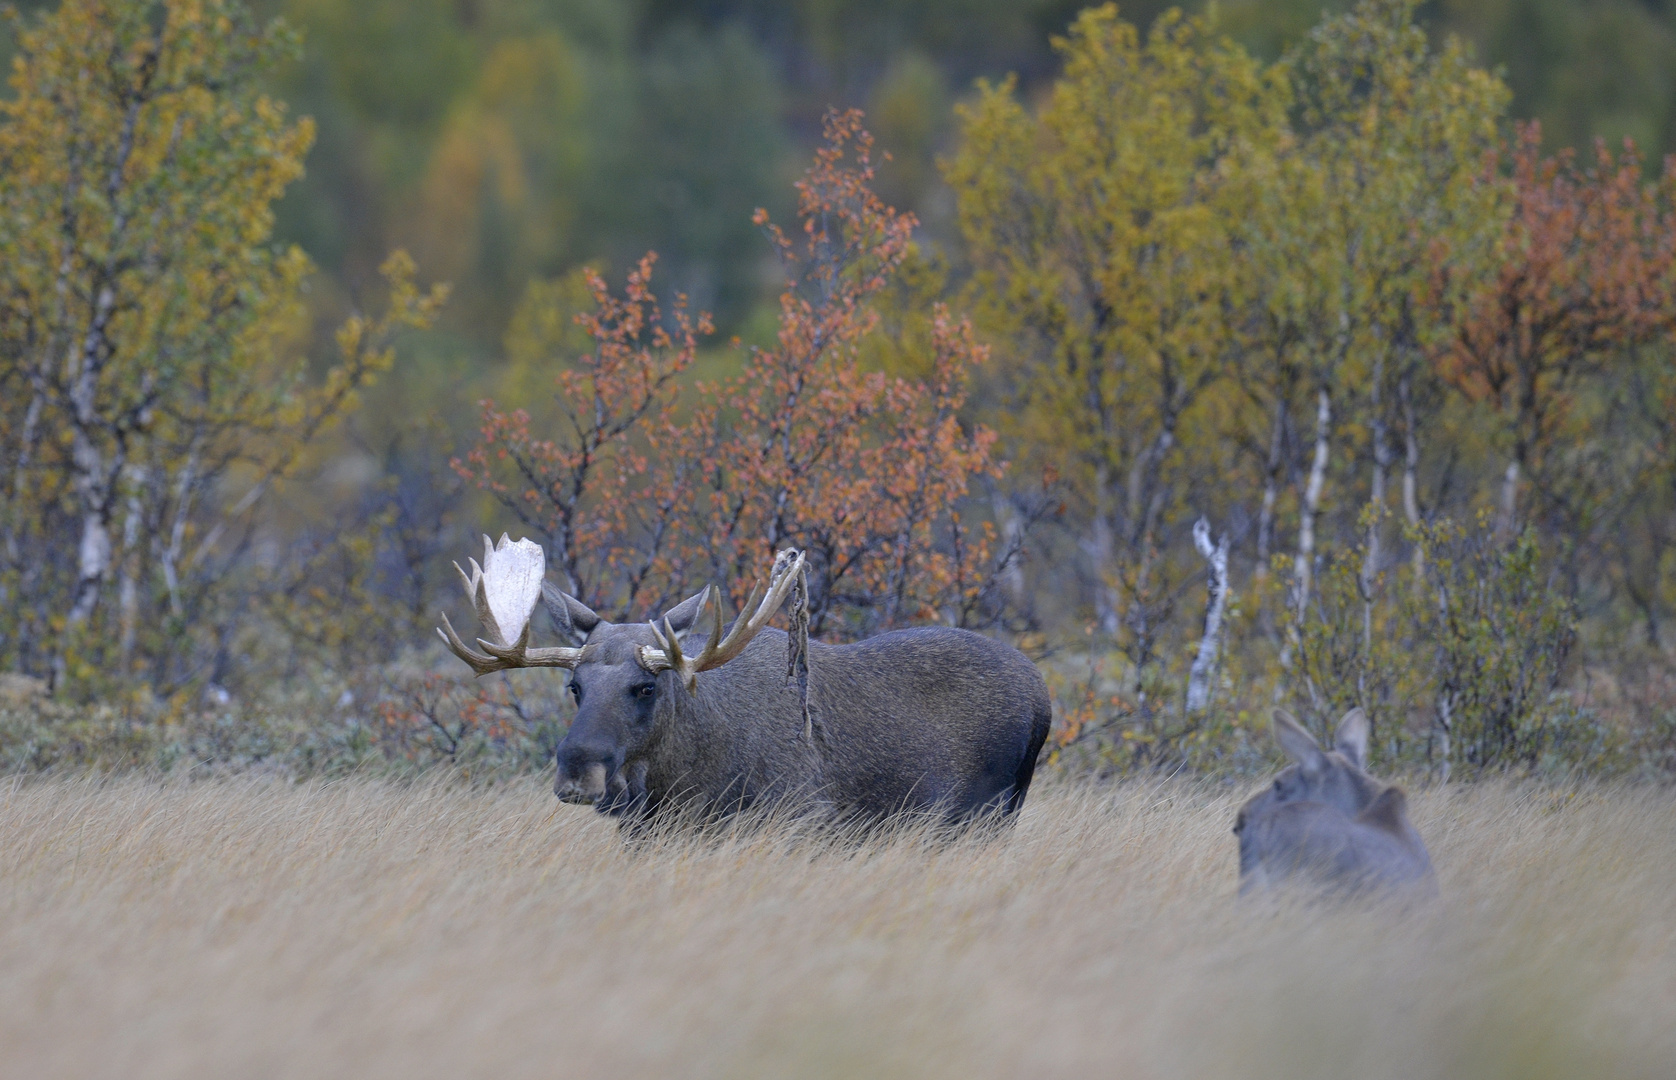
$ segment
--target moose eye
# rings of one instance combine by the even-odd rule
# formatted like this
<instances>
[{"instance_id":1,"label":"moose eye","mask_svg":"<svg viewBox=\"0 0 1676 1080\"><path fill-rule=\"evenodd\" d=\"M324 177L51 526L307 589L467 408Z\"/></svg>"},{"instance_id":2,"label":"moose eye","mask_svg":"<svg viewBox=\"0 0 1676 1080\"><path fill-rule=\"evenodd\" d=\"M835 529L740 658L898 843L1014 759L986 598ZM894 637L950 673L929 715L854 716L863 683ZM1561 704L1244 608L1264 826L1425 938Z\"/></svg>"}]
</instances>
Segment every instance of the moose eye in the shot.
<instances>
[{"instance_id":1,"label":"moose eye","mask_svg":"<svg viewBox=\"0 0 1676 1080\"><path fill-rule=\"evenodd\" d=\"M652 699L656 693L656 685L653 683L643 683L634 688L633 693L638 700L645 701Z\"/></svg>"},{"instance_id":2,"label":"moose eye","mask_svg":"<svg viewBox=\"0 0 1676 1080\"><path fill-rule=\"evenodd\" d=\"M577 703L580 704L582 697L582 689L578 682L572 681L569 687L570 692Z\"/></svg>"}]
</instances>

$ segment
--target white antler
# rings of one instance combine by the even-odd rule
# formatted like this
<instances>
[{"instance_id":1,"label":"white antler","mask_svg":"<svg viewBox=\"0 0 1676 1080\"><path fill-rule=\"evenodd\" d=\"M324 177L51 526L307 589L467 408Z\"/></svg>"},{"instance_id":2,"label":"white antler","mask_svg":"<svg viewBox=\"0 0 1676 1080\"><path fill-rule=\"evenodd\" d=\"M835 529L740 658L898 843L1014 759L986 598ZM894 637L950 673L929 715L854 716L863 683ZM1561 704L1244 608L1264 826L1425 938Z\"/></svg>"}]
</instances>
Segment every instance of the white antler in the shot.
<instances>
[{"instance_id":1,"label":"white antler","mask_svg":"<svg viewBox=\"0 0 1676 1080\"><path fill-rule=\"evenodd\" d=\"M698 672L721 666L738 656L778 610L792 589L805 562L805 554L794 549L786 549L777 553L765 592L760 581L755 587L730 631L724 637L719 591L708 585L693 619L695 625L706 606L712 613L712 629L703 649L696 657L684 656L677 635L664 617L661 628L656 620L650 624L660 647L642 646L639 650L639 662L648 672L677 671L689 692L694 689Z\"/></svg>"},{"instance_id":2,"label":"white antler","mask_svg":"<svg viewBox=\"0 0 1676 1080\"><path fill-rule=\"evenodd\" d=\"M525 538L513 543L505 533L497 545L484 536L485 552L482 566L470 558L471 574L455 563L484 630L493 641L478 637L477 642L486 652L477 652L462 642L444 612L438 632L452 652L481 675L493 671L522 667L575 667L583 650L570 647L528 649L530 619L540 596L546 561L540 545Z\"/></svg>"}]
</instances>

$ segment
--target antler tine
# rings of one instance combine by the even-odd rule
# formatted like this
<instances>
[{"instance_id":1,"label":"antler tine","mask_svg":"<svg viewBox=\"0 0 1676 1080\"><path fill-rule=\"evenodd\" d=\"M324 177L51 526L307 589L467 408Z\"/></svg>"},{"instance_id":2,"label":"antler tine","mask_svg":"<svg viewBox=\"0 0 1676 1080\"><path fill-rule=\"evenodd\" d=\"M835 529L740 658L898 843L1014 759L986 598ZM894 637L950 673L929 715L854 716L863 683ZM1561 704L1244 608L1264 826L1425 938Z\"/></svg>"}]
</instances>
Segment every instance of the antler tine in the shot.
<instances>
[{"instance_id":1,"label":"antler tine","mask_svg":"<svg viewBox=\"0 0 1676 1080\"><path fill-rule=\"evenodd\" d=\"M680 670L689 690L693 688L696 674L708 666L722 639L722 623L720 593L713 585L707 584L701 594L698 606L692 620L695 624L708 606L712 615L712 628L703 648L696 657L683 658L679 644L669 626L666 615L663 620L665 631L670 631L667 635L659 630L656 622L652 623L654 634L664 647L664 653L670 667Z\"/></svg>"},{"instance_id":2,"label":"antler tine","mask_svg":"<svg viewBox=\"0 0 1676 1080\"><path fill-rule=\"evenodd\" d=\"M706 602L710 608L712 616L712 625L702 660L707 661L723 639L724 625L720 590L711 584L706 586Z\"/></svg>"},{"instance_id":3,"label":"antler tine","mask_svg":"<svg viewBox=\"0 0 1676 1080\"><path fill-rule=\"evenodd\" d=\"M469 576L456 562L453 564L464 582L468 596L472 602L476 616L492 637L500 638L503 634L488 602L486 577L483 569L476 560L468 557L468 562L473 570Z\"/></svg>"},{"instance_id":4,"label":"antler tine","mask_svg":"<svg viewBox=\"0 0 1676 1080\"><path fill-rule=\"evenodd\" d=\"M471 667L478 676L512 666L504 660L474 651L460 639L444 611L441 615L443 626L436 629L438 634L453 653Z\"/></svg>"},{"instance_id":5,"label":"antler tine","mask_svg":"<svg viewBox=\"0 0 1676 1080\"><path fill-rule=\"evenodd\" d=\"M696 623L706 604L712 608L712 630L704 647L696 657L683 656L678 639L666 616L649 624L659 647L642 646L639 651L641 665L653 673L669 670L677 670L690 693L695 688L697 673L723 665L738 656L774 615L792 588L805 560L804 554L793 549L786 549L776 558L766 590L760 581L756 584L730 631L724 637L720 593L713 585L706 587L693 618Z\"/></svg>"},{"instance_id":6,"label":"antler tine","mask_svg":"<svg viewBox=\"0 0 1676 1080\"><path fill-rule=\"evenodd\" d=\"M788 595L804 562L805 554L787 548L777 559L765 592L759 582L731 630L719 644L705 649L701 665L695 665L695 672L719 666L736 657L772 618ZM793 557L785 559L789 552Z\"/></svg>"},{"instance_id":7,"label":"antler tine","mask_svg":"<svg viewBox=\"0 0 1676 1080\"><path fill-rule=\"evenodd\" d=\"M438 632L446 645L478 675L511 668L540 667L576 667L584 650L566 647L529 649L530 625L529 616L538 600L544 556L539 546L524 538L514 544L504 534L499 549L486 534L484 563L468 558L470 573L458 563L454 564L487 637L476 638L484 653L464 644L444 612ZM494 611L490 596L491 586L509 628L516 626L517 640L507 646L499 643L509 639Z\"/></svg>"},{"instance_id":8,"label":"antler tine","mask_svg":"<svg viewBox=\"0 0 1676 1080\"><path fill-rule=\"evenodd\" d=\"M580 662L583 649L569 647L527 648L527 628L519 643L510 647L502 647L483 639L478 639L478 643L490 654L501 661L504 668L550 667L574 668Z\"/></svg>"},{"instance_id":9,"label":"antler tine","mask_svg":"<svg viewBox=\"0 0 1676 1080\"><path fill-rule=\"evenodd\" d=\"M684 670L688 665L680 645L679 638L665 615L662 619L651 623L654 635L663 650L670 667L676 670Z\"/></svg>"}]
</instances>

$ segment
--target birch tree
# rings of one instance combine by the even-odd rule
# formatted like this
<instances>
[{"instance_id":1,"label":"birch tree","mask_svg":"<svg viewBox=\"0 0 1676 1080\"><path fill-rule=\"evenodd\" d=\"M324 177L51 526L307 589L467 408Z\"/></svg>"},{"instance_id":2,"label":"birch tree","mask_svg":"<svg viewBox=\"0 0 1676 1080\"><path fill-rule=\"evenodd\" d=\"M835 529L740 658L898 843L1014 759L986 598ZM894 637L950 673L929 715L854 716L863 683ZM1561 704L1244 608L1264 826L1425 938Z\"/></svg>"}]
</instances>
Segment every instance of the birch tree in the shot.
<instances>
[{"instance_id":1,"label":"birch tree","mask_svg":"<svg viewBox=\"0 0 1676 1080\"><path fill-rule=\"evenodd\" d=\"M319 383L305 381L303 283L310 266L301 251L271 245L272 204L300 172L313 131L259 89L263 71L295 45L283 23L259 24L237 0L67 0L59 8L18 24L19 53L0 115L0 348L11 389L2 411L8 476L0 482L1 580L8 596L0 621L0 656L63 681L141 669L163 684L204 674L202 624L213 608L217 584L248 549L252 516L273 484L293 471L305 446L355 403L357 391L390 362L389 334L426 320L441 297L418 295L405 257L387 264L394 300L387 320L352 319L339 334L342 358Z\"/></svg>"},{"instance_id":2,"label":"birch tree","mask_svg":"<svg viewBox=\"0 0 1676 1080\"><path fill-rule=\"evenodd\" d=\"M1487 262L1502 217L1503 188L1485 173L1507 94L1500 81L1473 65L1453 39L1434 52L1414 20L1414 0L1365 0L1350 12L1324 21L1284 64L1295 91L1292 143L1276 165L1248 234L1267 289L1250 316L1249 348L1265 359L1275 424L1283 424L1303 370L1313 438L1301 492L1291 600L1295 620L1302 618L1309 603L1322 502L1339 433L1352 415L1364 429L1371 466L1366 489L1370 512L1361 585L1367 605L1381 564L1380 519L1387 503L1390 472L1397 461L1394 435L1403 431L1404 509L1416 524L1420 435L1411 403L1428 354L1447 333L1448 323L1432 300L1439 281L1435 268L1447 260L1451 287L1474 281ZM1371 634L1371 607L1366 607L1365 632Z\"/></svg>"},{"instance_id":3,"label":"birch tree","mask_svg":"<svg viewBox=\"0 0 1676 1080\"><path fill-rule=\"evenodd\" d=\"M1143 39L1110 5L1084 12L1059 44L1065 72L1038 111L1021 102L1011 81L981 87L977 101L961 110L962 143L945 170L956 195L961 230L976 271L974 288L982 325L997 341L997 373L1004 386L1006 430L1020 458L1054 469L1077 493L1096 622L1129 655L1138 684L1157 654L1160 633L1193 563L1173 551L1187 524L1184 434L1233 359L1229 312L1241 309L1249 284L1238 242L1239 224L1254 204L1252 161L1274 152L1283 137L1285 87L1203 18L1166 13Z\"/></svg>"}]
</instances>

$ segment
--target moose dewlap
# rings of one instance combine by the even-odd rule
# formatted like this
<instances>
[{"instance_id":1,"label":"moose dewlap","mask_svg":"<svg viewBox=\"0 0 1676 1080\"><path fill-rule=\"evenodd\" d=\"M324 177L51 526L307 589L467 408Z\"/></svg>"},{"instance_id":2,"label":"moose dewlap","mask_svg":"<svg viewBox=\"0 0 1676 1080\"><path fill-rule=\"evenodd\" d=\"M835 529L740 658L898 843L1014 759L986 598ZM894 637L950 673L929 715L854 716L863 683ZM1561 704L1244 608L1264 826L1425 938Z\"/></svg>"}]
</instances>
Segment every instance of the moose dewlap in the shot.
<instances>
[{"instance_id":1,"label":"moose dewlap","mask_svg":"<svg viewBox=\"0 0 1676 1080\"><path fill-rule=\"evenodd\" d=\"M802 578L804 555L788 549L776 558L765 589L759 585L731 626L723 626L719 593L708 587L651 622L614 624L545 581L538 591L554 623L581 645L530 649L527 628L535 603L526 568L541 565L539 545L503 540L470 576L461 571L481 623L494 641L478 638L479 651L463 644L445 617L439 632L452 651L480 675L512 667L567 667L578 712L557 750L555 794L634 821L671 810L711 815L791 802L851 819L919 812L958 822L992 812L1011 815L1024 802L1052 716L1046 685L1034 665L1015 649L972 632L938 626L900 630L848 645L807 644L807 699L787 676L788 635L766 625ZM520 572L490 572L490 560L515 559Z\"/></svg>"}]
</instances>

